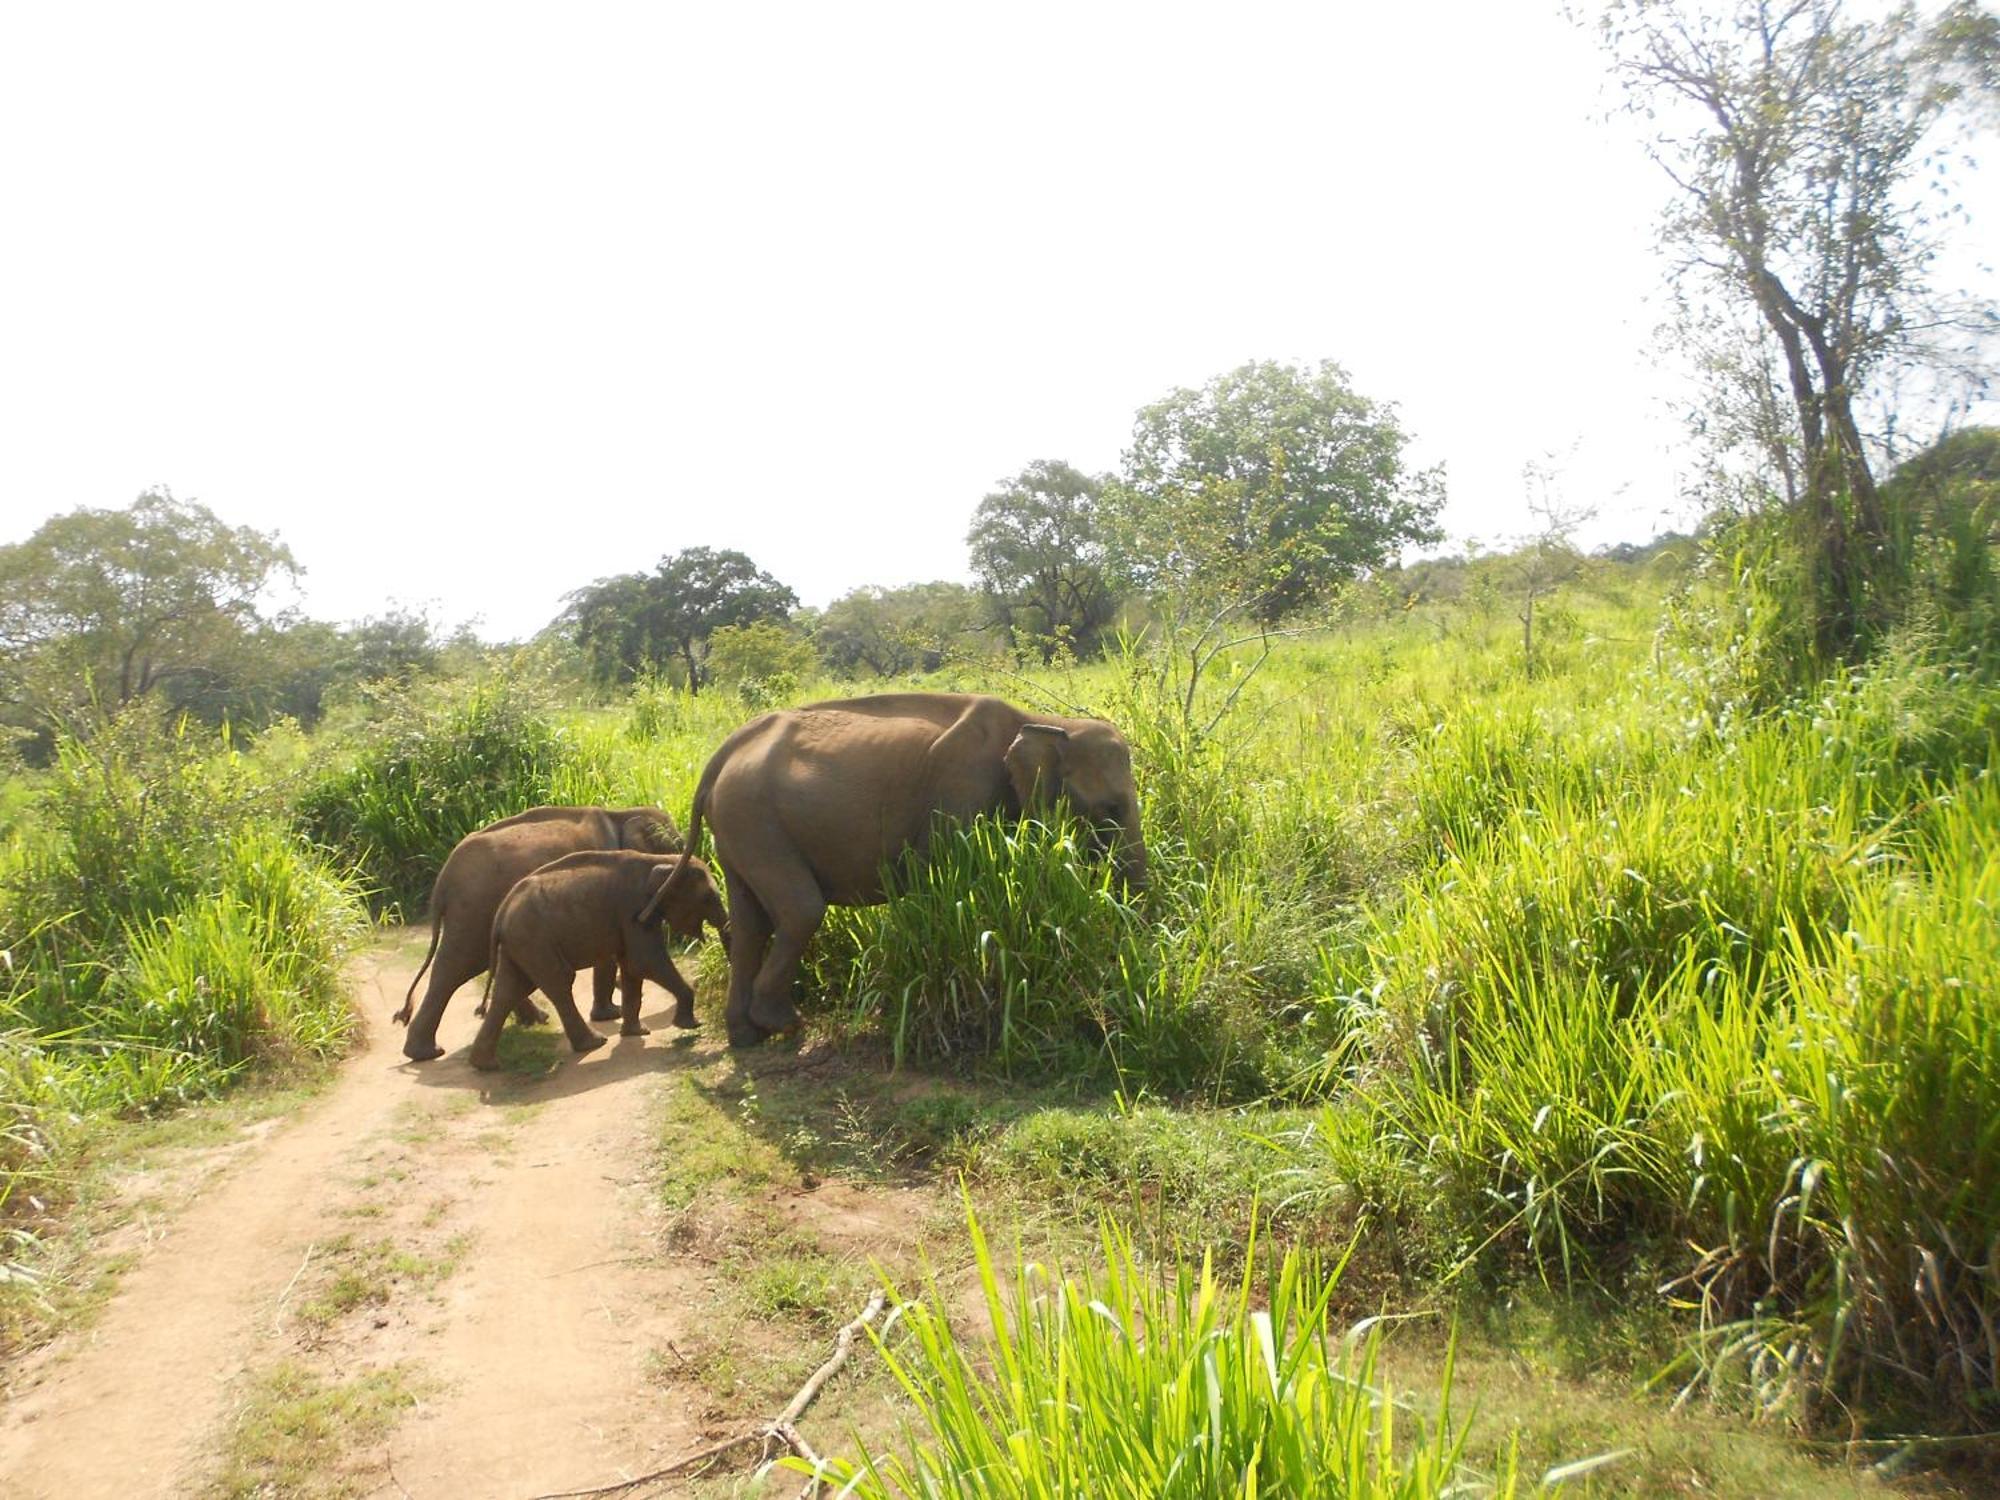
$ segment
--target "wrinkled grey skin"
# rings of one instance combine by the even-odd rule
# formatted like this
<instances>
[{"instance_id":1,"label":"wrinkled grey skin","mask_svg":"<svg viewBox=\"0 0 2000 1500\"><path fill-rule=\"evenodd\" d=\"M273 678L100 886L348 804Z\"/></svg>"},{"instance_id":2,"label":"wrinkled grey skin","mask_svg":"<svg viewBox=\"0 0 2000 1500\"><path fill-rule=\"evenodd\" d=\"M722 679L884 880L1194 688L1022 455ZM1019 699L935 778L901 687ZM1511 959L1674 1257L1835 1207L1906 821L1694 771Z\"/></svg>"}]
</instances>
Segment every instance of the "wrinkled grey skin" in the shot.
<instances>
[{"instance_id":1,"label":"wrinkled grey skin","mask_svg":"<svg viewBox=\"0 0 2000 1500\"><path fill-rule=\"evenodd\" d=\"M615 807L539 807L495 823L462 839L440 869L430 900L431 947L394 1021L409 1024L403 1051L415 1062L443 1055L435 1034L451 996L461 985L487 971L493 918L512 885L540 866L577 851L630 849L655 854L674 854L681 846L671 819L657 808ZM630 1004L638 994L641 979L607 964L594 973L592 1019L605 1020L620 1014L610 1001L615 980ZM415 987L429 968L430 980L422 1005L412 1014ZM546 1019L530 1002L519 1010L524 1021Z\"/></svg>"},{"instance_id":2,"label":"wrinkled grey skin","mask_svg":"<svg viewBox=\"0 0 2000 1500\"><path fill-rule=\"evenodd\" d=\"M666 943L669 930L680 939L698 938L704 921L727 943L730 932L721 896L702 861L692 860L671 893L666 888L676 864L648 853L599 851L569 855L541 867L515 884L494 917L491 936L491 1003L470 1051L472 1066L486 1071L498 1066L497 1043L508 1013L537 988L553 1002L573 1049L582 1054L605 1044L580 1016L571 993L578 968L614 964L626 972L660 984L676 996L675 1027L695 1026L694 991L676 968ZM625 991L621 1035L646 1035L639 1021L639 993L637 986Z\"/></svg>"},{"instance_id":3,"label":"wrinkled grey skin","mask_svg":"<svg viewBox=\"0 0 2000 1500\"><path fill-rule=\"evenodd\" d=\"M732 928L730 989L725 1014L731 1045L746 1046L799 1024L791 993L800 958L829 905L869 906L883 900L882 871L905 850L925 848L937 814L964 820L986 811L1019 815L1059 799L1097 828L1100 846L1117 860L1129 883L1143 886L1147 866L1128 746L1116 728L1105 721L1032 715L995 697L938 693L902 693L824 702L763 715L733 733L708 762L695 795L686 848L696 847L705 818L725 873Z\"/></svg>"}]
</instances>

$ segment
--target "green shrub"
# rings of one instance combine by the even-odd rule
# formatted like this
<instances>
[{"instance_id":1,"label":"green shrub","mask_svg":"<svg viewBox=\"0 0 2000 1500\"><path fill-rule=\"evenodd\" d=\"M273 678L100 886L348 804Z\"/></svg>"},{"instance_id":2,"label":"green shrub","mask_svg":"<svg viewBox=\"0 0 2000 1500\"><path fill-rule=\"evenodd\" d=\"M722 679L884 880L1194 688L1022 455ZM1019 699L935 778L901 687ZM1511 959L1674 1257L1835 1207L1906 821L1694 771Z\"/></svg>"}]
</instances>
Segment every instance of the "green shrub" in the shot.
<instances>
[{"instance_id":1,"label":"green shrub","mask_svg":"<svg viewBox=\"0 0 2000 1500\"><path fill-rule=\"evenodd\" d=\"M1325 1082L1357 1085L1350 1104L1372 1122L1379 1162L1343 1168L1404 1183L1371 1192L1403 1203L1451 1253L1492 1266L1516 1256L1567 1279L1597 1280L1638 1256L1655 1258L1698 1319L1697 1369L1711 1379L1755 1379L1761 1399L1805 1405L1828 1388L1845 1396L1893 1380L1909 1395L1972 1415L2000 1376L1990 1342L2000 1291L1980 1250L2000 1235L2000 884L2000 696L1978 678L1921 660L1885 661L1777 714L1684 732L1644 700L1601 707L1590 732L1568 735L1471 711L1432 744L1412 783L1431 799L1422 825L1441 832L1435 863L1377 917L1365 945L1328 948L1323 989L1350 997L1369 1048L1330 1059Z\"/></svg>"},{"instance_id":2,"label":"green shrub","mask_svg":"<svg viewBox=\"0 0 2000 1500\"><path fill-rule=\"evenodd\" d=\"M385 717L364 730L346 759L304 792L296 812L309 835L353 863L368 884L378 909L420 909L445 858L462 837L493 821L554 800L555 783L574 753L568 731L541 707L531 690L498 675L469 684L415 690L394 700Z\"/></svg>"},{"instance_id":3,"label":"green shrub","mask_svg":"<svg viewBox=\"0 0 2000 1500\"><path fill-rule=\"evenodd\" d=\"M7 1010L21 1023L14 1037L45 1063L51 1092L69 1105L146 1108L218 1089L252 1060L327 1056L343 1047L351 1019L340 987L340 966L365 924L353 884L282 825L272 797L223 739L135 710L103 724L89 740L64 738L33 830L0 856L0 945L11 973Z\"/></svg>"}]
</instances>

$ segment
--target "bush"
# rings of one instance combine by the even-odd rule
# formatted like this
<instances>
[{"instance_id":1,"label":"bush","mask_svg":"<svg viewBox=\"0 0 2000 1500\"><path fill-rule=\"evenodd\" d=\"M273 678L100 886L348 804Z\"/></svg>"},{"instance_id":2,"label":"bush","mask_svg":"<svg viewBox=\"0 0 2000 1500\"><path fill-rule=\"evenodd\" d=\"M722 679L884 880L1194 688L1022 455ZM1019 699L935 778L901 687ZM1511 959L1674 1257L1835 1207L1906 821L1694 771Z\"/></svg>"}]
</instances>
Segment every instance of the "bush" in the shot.
<instances>
[{"instance_id":1,"label":"bush","mask_svg":"<svg viewBox=\"0 0 2000 1500\"><path fill-rule=\"evenodd\" d=\"M363 731L345 762L312 785L299 799L297 813L308 835L352 862L369 885L371 900L379 910L420 909L445 858L462 837L494 821L556 799L553 788L575 754L569 734L541 706L530 690L500 676L433 690L415 690L392 700L384 717Z\"/></svg>"},{"instance_id":2,"label":"bush","mask_svg":"<svg viewBox=\"0 0 2000 1500\"><path fill-rule=\"evenodd\" d=\"M222 740L139 709L113 719L88 740L64 738L34 829L0 860L0 949L8 953L16 1047L30 1049L46 1064L49 1091L70 1107L145 1108L217 1090L251 1061L332 1055L344 1046L351 1020L338 982L343 957L364 928L352 883L284 827L272 797Z\"/></svg>"},{"instance_id":3,"label":"bush","mask_svg":"<svg viewBox=\"0 0 2000 1500\"><path fill-rule=\"evenodd\" d=\"M1760 719L1694 729L1601 706L1590 734L1472 712L1432 741L1413 779L1438 856L1358 951L1328 951L1327 990L1359 996L1372 1041L1352 1104L1371 1120L1384 1175L1402 1172L1414 1215L1489 1267L1514 1255L1567 1279L1595 1280L1638 1258L1657 1260L1702 1321L1697 1369L1709 1378L1755 1378L1762 1399L1805 1409L1816 1395L1893 1379L1971 1417L2000 1374L1984 1334L2000 1312L2000 1289L1982 1256L2000 1229L2000 944L2000 738L2000 699L1978 678L1914 658L1836 677L1812 703Z\"/></svg>"}]
</instances>

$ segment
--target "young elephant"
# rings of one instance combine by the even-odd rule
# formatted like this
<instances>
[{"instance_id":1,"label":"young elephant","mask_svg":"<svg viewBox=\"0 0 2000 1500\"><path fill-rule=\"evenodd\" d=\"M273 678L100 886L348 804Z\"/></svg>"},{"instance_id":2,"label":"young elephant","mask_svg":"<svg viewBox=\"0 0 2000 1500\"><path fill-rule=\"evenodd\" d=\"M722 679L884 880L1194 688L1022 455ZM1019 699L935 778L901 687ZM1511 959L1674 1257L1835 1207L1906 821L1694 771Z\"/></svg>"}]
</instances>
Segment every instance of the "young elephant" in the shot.
<instances>
[{"instance_id":1,"label":"young elephant","mask_svg":"<svg viewBox=\"0 0 2000 1500\"><path fill-rule=\"evenodd\" d=\"M693 990L677 970L667 947L666 928L684 940L698 937L704 921L713 926L726 945L729 931L722 899L703 862L687 858L687 870L669 893L666 885L675 865L650 854L630 851L597 851L568 855L539 868L513 886L494 917L491 938L491 1001L471 1050L472 1066L489 1071L498 1066L497 1043L508 1014L537 987L554 1003L574 1051L584 1053L603 1045L604 1039L583 1021L572 996L573 979L579 968L615 963L628 973L660 984L676 996L675 1027L695 1026ZM624 992L621 1033L642 1035L637 986Z\"/></svg>"},{"instance_id":2,"label":"young elephant","mask_svg":"<svg viewBox=\"0 0 2000 1500\"><path fill-rule=\"evenodd\" d=\"M408 1025L403 1052L415 1062L442 1056L436 1033L449 999L458 988L487 970L494 913L517 881L543 865L570 853L592 850L635 850L658 854L677 852L681 845L671 819L657 808L577 806L533 808L469 834L453 849L436 878L429 905L431 925L430 950L394 1020ZM620 979L627 999L636 995L641 982L635 974L617 975L615 966L604 965L594 975L592 1019L605 1020L619 1013L610 1005L614 979ZM428 969L431 979L420 1007L415 1006L415 991ZM544 1019L529 1002L520 1011L524 1019Z\"/></svg>"}]
</instances>

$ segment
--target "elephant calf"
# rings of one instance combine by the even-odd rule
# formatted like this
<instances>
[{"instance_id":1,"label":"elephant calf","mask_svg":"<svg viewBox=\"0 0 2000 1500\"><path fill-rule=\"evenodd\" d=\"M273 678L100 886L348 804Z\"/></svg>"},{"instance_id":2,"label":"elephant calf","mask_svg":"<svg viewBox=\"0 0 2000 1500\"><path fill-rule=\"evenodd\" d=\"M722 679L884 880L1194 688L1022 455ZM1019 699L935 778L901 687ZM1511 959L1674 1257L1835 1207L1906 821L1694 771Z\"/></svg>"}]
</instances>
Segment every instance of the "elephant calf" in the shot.
<instances>
[{"instance_id":1,"label":"elephant calf","mask_svg":"<svg viewBox=\"0 0 2000 1500\"><path fill-rule=\"evenodd\" d=\"M580 1054L601 1047L605 1039L585 1024L572 996L573 977L580 968L616 963L626 972L660 984L676 996L675 1027L695 1026L694 992L675 966L667 946L666 929L685 940L699 937L704 921L713 926L727 945L729 929L722 899L704 863L686 858L687 871L668 889L674 864L637 850L574 853L542 866L515 884L494 916L491 943L491 1001L470 1051L473 1067L490 1070L498 1066L497 1040L510 1012L538 988L554 1003L573 1049ZM642 1035L637 986L624 993L621 1033Z\"/></svg>"},{"instance_id":2,"label":"elephant calf","mask_svg":"<svg viewBox=\"0 0 2000 1500\"><path fill-rule=\"evenodd\" d=\"M547 806L509 817L466 836L453 850L437 876L430 899L431 946L394 1021L407 1025L404 1053L416 1062L444 1055L436 1035L448 1001L458 988L487 970L494 914L516 882L541 866L568 854L592 850L633 850L657 854L678 852L681 845L670 818L658 809L646 807ZM619 1013L610 1005L614 980L620 980L627 999L637 994L641 981L608 965L597 968L591 1019L606 1021ZM428 969L431 978L420 1008L414 1007L415 991ZM545 1019L530 1003L521 1008L522 1019Z\"/></svg>"}]
</instances>

